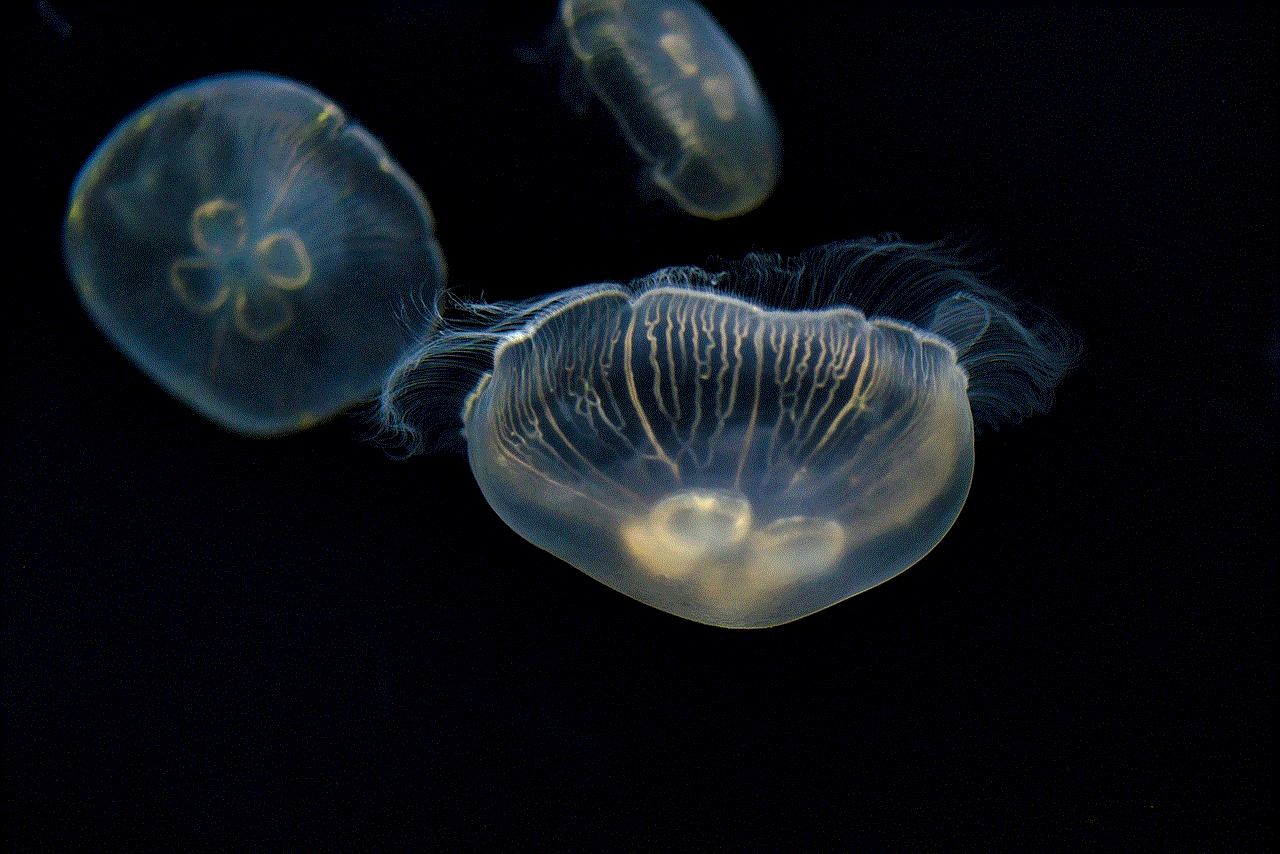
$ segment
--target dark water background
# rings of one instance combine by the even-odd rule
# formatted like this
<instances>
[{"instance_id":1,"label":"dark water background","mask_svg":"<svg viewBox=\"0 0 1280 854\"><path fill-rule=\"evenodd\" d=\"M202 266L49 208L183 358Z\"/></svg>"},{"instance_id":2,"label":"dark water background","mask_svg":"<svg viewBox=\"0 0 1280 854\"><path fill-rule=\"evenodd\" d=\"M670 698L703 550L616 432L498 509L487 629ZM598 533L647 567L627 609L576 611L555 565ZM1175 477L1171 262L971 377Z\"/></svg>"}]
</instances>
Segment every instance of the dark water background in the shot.
<instances>
[{"instance_id":1,"label":"dark water background","mask_svg":"<svg viewBox=\"0 0 1280 854\"><path fill-rule=\"evenodd\" d=\"M559 97L557 69L522 64L516 51L541 40L552 11L504 4L53 7L71 27L65 38L34 3L10 10L11 258L4 323L3 678L5 815L10 844L158 839L412 841L463 850L722 848L732 840L804 850L1261 851L1275 821L1263 780L1273 777L1276 412L1276 26L1255 7L785 4L769 8L725 2L709 7L749 58L778 115L786 149L782 182L764 207L736 221L698 222L635 193L638 162L600 105L578 118ZM1003 279L1080 330L1087 348L1051 413L981 438L970 501L949 536L914 569L870 592L785 628L735 633L681 621L618 595L522 541L490 512L460 456L395 460L356 438L361 422L349 415L297 436L255 441L219 431L145 379L88 321L62 271L59 241L66 191L82 163L117 122L159 92L206 74L245 69L283 74L319 88L378 136L431 200L454 285L512 298L755 250L788 253L836 239L895 231L915 241L968 232L999 251Z\"/></svg>"}]
</instances>

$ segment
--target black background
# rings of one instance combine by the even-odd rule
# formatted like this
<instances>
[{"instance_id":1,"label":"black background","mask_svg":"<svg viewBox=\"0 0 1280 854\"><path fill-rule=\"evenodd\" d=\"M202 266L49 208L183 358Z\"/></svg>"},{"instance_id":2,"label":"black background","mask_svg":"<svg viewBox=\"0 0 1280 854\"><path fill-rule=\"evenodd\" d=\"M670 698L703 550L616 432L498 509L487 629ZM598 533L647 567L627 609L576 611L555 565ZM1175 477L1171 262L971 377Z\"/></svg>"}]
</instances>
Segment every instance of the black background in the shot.
<instances>
[{"instance_id":1,"label":"black background","mask_svg":"<svg viewBox=\"0 0 1280 854\"><path fill-rule=\"evenodd\" d=\"M1269 846L1273 768L1276 415L1276 27L1257 7L919 6L725 3L709 7L749 58L777 113L786 149L782 183L764 207L735 221L698 222L636 192L639 163L598 103L580 118L559 97L559 68L522 63L517 50L539 45L553 16L539 4L146 6L115 9L55 3L66 37L34 3L11 12L10 209L15 266L4 315L4 783L8 842L136 839L416 841L454 849L791 847L798 850L1262 851ZM80 166L115 124L159 92L206 74L245 69L275 72L316 86L379 136L432 202L454 286L491 297L518 297L756 250L790 253L831 240L894 231L918 241L967 232L999 251L1002 284L1054 310L1084 337L1085 352L1050 413L980 438L968 505L946 539L913 569L872 591L781 629L730 632L683 621L624 598L521 540L491 513L460 455L389 459L348 415L297 436L255 441L220 431L168 396L124 359L84 315L61 267L60 232L67 191Z\"/></svg>"}]
</instances>

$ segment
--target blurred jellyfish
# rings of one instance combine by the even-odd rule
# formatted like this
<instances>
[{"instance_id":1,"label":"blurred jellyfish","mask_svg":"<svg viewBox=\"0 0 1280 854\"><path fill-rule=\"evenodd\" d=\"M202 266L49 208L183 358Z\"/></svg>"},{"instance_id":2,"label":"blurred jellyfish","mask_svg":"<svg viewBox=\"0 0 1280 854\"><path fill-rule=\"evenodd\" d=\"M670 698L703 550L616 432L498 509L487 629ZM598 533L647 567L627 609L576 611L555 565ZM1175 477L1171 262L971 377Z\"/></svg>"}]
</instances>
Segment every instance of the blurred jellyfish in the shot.
<instances>
[{"instance_id":1,"label":"blurred jellyfish","mask_svg":"<svg viewBox=\"0 0 1280 854\"><path fill-rule=\"evenodd\" d=\"M65 230L66 265L86 310L117 346L160 385L214 422L244 434L269 435L304 428L376 393L386 375L428 318L413 318L414 306L430 302L444 281L445 268L428 205L415 185L375 139L322 95L296 82L264 75L244 74L198 80L156 98L118 126L88 161L73 185Z\"/></svg>"},{"instance_id":2,"label":"blurred jellyfish","mask_svg":"<svg viewBox=\"0 0 1280 854\"><path fill-rule=\"evenodd\" d=\"M439 425L441 399L458 400L470 464L484 495L500 517L523 537L621 592L673 614L718 626L759 627L792 621L877 585L917 562L939 542L960 512L971 482L974 424L993 424L1044 409L1075 352L1070 334L1047 317L1033 329L1019 320L1010 302L980 282L944 247L868 240L819 247L791 260L755 254L715 275L695 267L667 268L629 284L588 286L520 304L460 304L463 316L409 357L392 375L382 401L383 422L412 442Z\"/></svg>"},{"instance_id":3,"label":"blurred jellyfish","mask_svg":"<svg viewBox=\"0 0 1280 854\"><path fill-rule=\"evenodd\" d=\"M650 179L685 211L699 217L718 219L744 214L758 206L772 192L780 171L780 141L773 114L742 54L706 11L691 0L562 0L560 16L573 67L614 115L632 147L649 165Z\"/></svg>"}]
</instances>

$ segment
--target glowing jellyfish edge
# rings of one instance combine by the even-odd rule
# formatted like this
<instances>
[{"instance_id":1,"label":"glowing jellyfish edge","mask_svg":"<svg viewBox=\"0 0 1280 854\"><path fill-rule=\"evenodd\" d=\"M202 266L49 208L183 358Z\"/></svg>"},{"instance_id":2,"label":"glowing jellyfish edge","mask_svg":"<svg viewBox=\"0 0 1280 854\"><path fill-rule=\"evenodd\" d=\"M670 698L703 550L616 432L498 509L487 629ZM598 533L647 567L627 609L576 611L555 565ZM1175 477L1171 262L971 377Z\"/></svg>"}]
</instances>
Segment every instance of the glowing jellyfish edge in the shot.
<instances>
[{"instance_id":1,"label":"glowing jellyfish edge","mask_svg":"<svg viewBox=\"0 0 1280 854\"><path fill-rule=\"evenodd\" d=\"M964 504L972 474L974 421L993 425L1047 407L1053 388L1073 357L1072 336L1047 317L1031 329L1008 301L976 279L946 247L868 240L819 247L791 260L756 254L715 275L694 267L663 269L628 286L592 285L517 304L458 303L456 315L394 372L381 400L384 423L411 442L458 418L441 405L469 370L476 380L459 407L471 467L491 507L520 535L616 589L670 613L715 625L751 627L786 623L868 589L916 563L945 535ZM848 304L862 298L878 310L870 318ZM786 308L764 308L758 300L769 293Z\"/></svg>"}]
</instances>

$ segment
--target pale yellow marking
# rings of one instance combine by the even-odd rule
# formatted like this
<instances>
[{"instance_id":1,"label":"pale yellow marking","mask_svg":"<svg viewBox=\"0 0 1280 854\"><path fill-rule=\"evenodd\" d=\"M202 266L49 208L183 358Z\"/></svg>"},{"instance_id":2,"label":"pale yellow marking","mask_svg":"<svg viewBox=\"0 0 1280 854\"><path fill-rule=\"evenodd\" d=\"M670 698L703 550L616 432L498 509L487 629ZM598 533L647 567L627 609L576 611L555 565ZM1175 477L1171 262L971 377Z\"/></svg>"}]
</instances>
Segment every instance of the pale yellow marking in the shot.
<instances>
[{"instance_id":1,"label":"pale yellow marking","mask_svg":"<svg viewBox=\"0 0 1280 854\"><path fill-rule=\"evenodd\" d=\"M743 448L734 482L736 489L741 489L742 476L749 450L750 450L759 413L763 374L764 323L757 318L753 317L755 327L752 338L755 354L756 369L754 395L751 412L747 428L744 435Z\"/></svg>"},{"instance_id":2,"label":"pale yellow marking","mask_svg":"<svg viewBox=\"0 0 1280 854\"><path fill-rule=\"evenodd\" d=\"M659 459L666 463L678 480L681 474L678 465L666 455L665 450L661 447L650 423L644 412L639 400L634 374L631 368L633 361L633 347L632 343L635 332L637 311L633 308L624 339L624 363L623 372L626 379L628 393L634 409L640 419L642 428L651 445L657 453ZM650 337L650 347L656 351L656 342ZM655 382L659 381L655 375ZM647 334L651 336L651 331Z\"/></svg>"},{"instance_id":3,"label":"pale yellow marking","mask_svg":"<svg viewBox=\"0 0 1280 854\"><path fill-rule=\"evenodd\" d=\"M721 122L731 122L737 114L736 88L732 80L728 75L722 72L717 74L703 77L701 81L701 88L711 104L713 113Z\"/></svg>"},{"instance_id":4,"label":"pale yellow marking","mask_svg":"<svg viewBox=\"0 0 1280 854\"><path fill-rule=\"evenodd\" d=\"M313 274L313 267L311 259L301 238L291 229L283 229L271 233L260 239L254 249L265 277L272 286L285 290L299 290L308 284ZM275 246L280 243L288 244L300 267L300 272L293 276L281 274L268 266L268 259Z\"/></svg>"},{"instance_id":5,"label":"pale yellow marking","mask_svg":"<svg viewBox=\"0 0 1280 854\"><path fill-rule=\"evenodd\" d=\"M230 293L230 288L223 283L212 297L203 301L196 298L190 289L185 271L215 269L215 265L206 259L193 257L182 257L171 262L167 272L167 276L170 287L179 300L189 311L201 316L212 314L224 304Z\"/></svg>"},{"instance_id":6,"label":"pale yellow marking","mask_svg":"<svg viewBox=\"0 0 1280 854\"><path fill-rule=\"evenodd\" d=\"M201 251L209 255L221 256L238 251L243 247L246 239L246 217L240 205L222 198L216 198L203 203L194 210L190 219L190 228L193 245ZM227 213L231 215L234 225L234 237L233 244L229 246L211 243L207 238L208 223L218 217Z\"/></svg>"},{"instance_id":7,"label":"pale yellow marking","mask_svg":"<svg viewBox=\"0 0 1280 854\"><path fill-rule=\"evenodd\" d=\"M659 39L659 45L668 55L676 65L682 77L691 78L697 75L699 68L692 45L686 33L666 32Z\"/></svg>"},{"instance_id":8,"label":"pale yellow marking","mask_svg":"<svg viewBox=\"0 0 1280 854\"><path fill-rule=\"evenodd\" d=\"M737 612L754 606L764 597L832 571L848 551L849 538L843 526L832 519L800 516L781 519L761 528L755 526L751 504L741 495L715 490L689 490L667 496L655 504L644 517L628 521L619 528L619 540L640 571L652 577L680 585L700 601L722 613Z\"/></svg>"}]
</instances>

